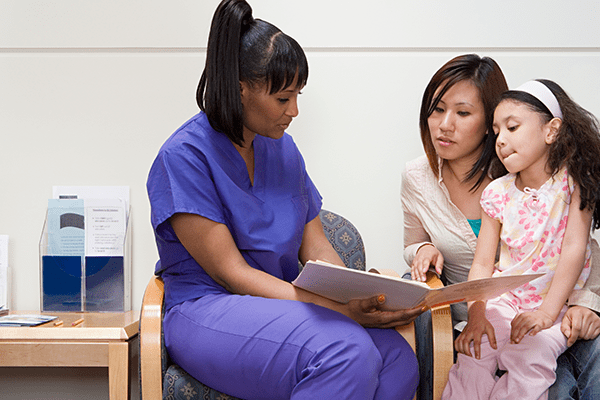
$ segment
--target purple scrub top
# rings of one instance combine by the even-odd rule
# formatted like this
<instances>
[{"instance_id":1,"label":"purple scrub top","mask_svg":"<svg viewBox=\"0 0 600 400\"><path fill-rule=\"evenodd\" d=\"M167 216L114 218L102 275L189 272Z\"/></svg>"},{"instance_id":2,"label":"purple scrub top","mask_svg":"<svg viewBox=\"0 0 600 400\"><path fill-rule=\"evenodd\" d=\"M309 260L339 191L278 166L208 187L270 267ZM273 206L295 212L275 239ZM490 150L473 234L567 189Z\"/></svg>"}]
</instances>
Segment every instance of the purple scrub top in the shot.
<instances>
[{"instance_id":1,"label":"purple scrub top","mask_svg":"<svg viewBox=\"0 0 600 400\"><path fill-rule=\"evenodd\" d=\"M227 136L212 129L205 114L201 112L190 119L171 136L161 148L150 170L147 186L151 207L151 221L154 231L160 259L157 263L155 272L163 278L165 285L165 301L167 309L186 300L197 299L208 293L228 293L225 289L213 280L191 256L179 241L167 219L176 213L188 213L197 214L227 226L240 252L250 266L289 282L298 275L298 257L304 226L318 215L321 207L321 197L306 171L303 159L291 136L285 133L281 139L272 139L258 135L254 138L255 169L253 186L250 181L245 162Z\"/></svg>"}]
</instances>

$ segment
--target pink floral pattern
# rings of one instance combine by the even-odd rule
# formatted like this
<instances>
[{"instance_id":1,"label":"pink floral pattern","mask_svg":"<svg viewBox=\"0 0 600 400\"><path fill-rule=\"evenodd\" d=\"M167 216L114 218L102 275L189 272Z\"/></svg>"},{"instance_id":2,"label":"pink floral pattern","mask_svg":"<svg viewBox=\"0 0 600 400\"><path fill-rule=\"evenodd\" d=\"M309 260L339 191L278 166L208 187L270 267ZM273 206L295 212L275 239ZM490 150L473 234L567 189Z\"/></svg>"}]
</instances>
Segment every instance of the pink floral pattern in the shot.
<instances>
[{"instance_id":1,"label":"pink floral pattern","mask_svg":"<svg viewBox=\"0 0 600 400\"><path fill-rule=\"evenodd\" d=\"M510 174L493 181L483 192L481 202L482 210L492 218L498 220L502 225L500 235L501 242L499 262L496 266L494 276L536 273L547 273L542 277L534 280L506 294L514 305L528 310L539 307L549 289L560 255L562 242L568 221L568 206L570 202L570 194L575 186L564 167L537 190L527 188L523 192L515 186L516 174ZM589 275L591 249L588 241L585 265L574 289L580 289Z\"/></svg>"}]
</instances>

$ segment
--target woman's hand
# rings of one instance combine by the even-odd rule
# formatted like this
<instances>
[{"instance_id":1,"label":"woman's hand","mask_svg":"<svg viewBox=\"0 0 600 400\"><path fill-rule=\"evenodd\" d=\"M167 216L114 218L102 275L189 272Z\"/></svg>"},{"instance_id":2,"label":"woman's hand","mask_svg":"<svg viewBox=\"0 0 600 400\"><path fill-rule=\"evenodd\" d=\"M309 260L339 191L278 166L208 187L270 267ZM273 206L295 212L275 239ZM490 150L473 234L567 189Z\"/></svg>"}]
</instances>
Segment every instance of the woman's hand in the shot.
<instances>
[{"instance_id":1,"label":"woman's hand","mask_svg":"<svg viewBox=\"0 0 600 400\"><path fill-rule=\"evenodd\" d=\"M418 249L411 266L411 279L426 282L426 274L432 264L434 266L435 270L439 275L442 272L444 259L440 251L434 246L430 244L425 244Z\"/></svg>"},{"instance_id":2,"label":"woman's hand","mask_svg":"<svg viewBox=\"0 0 600 400\"><path fill-rule=\"evenodd\" d=\"M414 321L427 308L423 307L417 307L410 309L394 311L384 311L381 309L385 302L385 296L381 295L366 299L358 299L352 300L346 304L341 305L340 312L349 317L364 327L377 328L394 328L394 327L408 324Z\"/></svg>"},{"instance_id":3,"label":"woman's hand","mask_svg":"<svg viewBox=\"0 0 600 400\"><path fill-rule=\"evenodd\" d=\"M568 338L567 345L570 346L575 343L576 340L581 339L588 340L595 339L600 333L600 318L594 311L582 306L574 306L569 308L562 319L561 330L566 337Z\"/></svg>"},{"instance_id":4,"label":"woman's hand","mask_svg":"<svg viewBox=\"0 0 600 400\"><path fill-rule=\"evenodd\" d=\"M493 349L497 349L495 334L495 331L492 325L485 316L485 303L480 301L473 303L469 309L469 319L467 324L459 336L455 341L455 348L457 352L473 357L470 350L470 345L473 341L474 355L476 359L480 359L481 353L481 345L483 334L487 335L489 343Z\"/></svg>"},{"instance_id":5,"label":"woman's hand","mask_svg":"<svg viewBox=\"0 0 600 400\"><path fill-rule=\"evenodd\" d=\"M535 335L541 330L549 328L553 325L554 319L542 310L539 309L534 311L519 313L511 322L511 343L519 343L528 332L531 337Z\"/></svg>"}]
</instances>

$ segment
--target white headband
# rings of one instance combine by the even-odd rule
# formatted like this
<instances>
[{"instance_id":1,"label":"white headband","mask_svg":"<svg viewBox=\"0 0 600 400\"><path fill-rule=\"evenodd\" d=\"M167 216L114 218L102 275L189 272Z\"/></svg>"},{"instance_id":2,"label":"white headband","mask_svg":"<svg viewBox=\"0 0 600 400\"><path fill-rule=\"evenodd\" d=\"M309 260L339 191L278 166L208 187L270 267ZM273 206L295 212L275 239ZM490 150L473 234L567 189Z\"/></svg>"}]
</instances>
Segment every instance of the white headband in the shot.
<instances>
[{"instance_id":1,"label":"white headband","mask_svg":"<svg viewBox=\"0 0 600 400\"><path fill-rule=\"evenodd\" d=\"M532 80L525 83L518 87L515 91L519 91L528 93L536 98L544 104L552 114L555 117L563 119L563 115L559 104L555 96L551 90L544 84L536 80Z\"/></svg>"}]
</instances>

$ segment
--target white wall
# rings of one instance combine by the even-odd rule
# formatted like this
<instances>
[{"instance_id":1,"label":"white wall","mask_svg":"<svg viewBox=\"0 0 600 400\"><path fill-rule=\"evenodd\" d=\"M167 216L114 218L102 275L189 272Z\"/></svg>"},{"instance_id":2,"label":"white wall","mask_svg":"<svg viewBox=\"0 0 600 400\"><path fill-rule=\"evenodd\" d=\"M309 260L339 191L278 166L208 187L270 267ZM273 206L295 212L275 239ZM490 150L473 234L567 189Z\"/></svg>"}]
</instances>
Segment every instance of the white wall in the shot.
<instances>
[{"instance_id":1,"label":"white wall","mask_svg":"<svg viewBox=\"0 0 600 400\"><path fill-rule=\"evenodd\" d=\"M0 0L0 166L1 182L0 233L10 235L9 262L12 269L12 309L35 309L39 307L39 277L38 244L46 203L53 185L130 185L133 211L133 306L137 309L157 256L150 224L145 182L148 169L160 145L171 132L197 111L194 95L203 64L209 24L217 1L65 1ZM511 87L538 76L558 80L583 106L600 115L600 38L596 21L600 20L600 9L595 1L581 1L567 7L563 1L504 2L482 6L480 1L432 2L373 1L369 2L253 0L254 15L271 21L305 46L311 68L309 82L301 98L301 115L289 129L305 156L310 174L323 195L325 207L340 212L355 223L365 238L369 265L401 269L402 217L399 205L400 173L406 161L423 153L418 137L418 109L422 92L431 75L449 58L469 51L491 56L501 64Z\"/></svg>"},{"instance_id":2,"label":"white wall","mask_svg":"<svg viewBox=\"0 0 600 400\"><path fill-rule=\"evenodd\" d=\"M196 111L195 88L203 65L208 27L217 1L62 1L4 0L0 1L0 163L1 184L0 233L8 234L14 309L36 309L39 305L38 243L46 202L53 185L130 185L133 209L133 308L137 308L157 256L148 217L149 208L144 185L148 169L158 149L167 136ZM600 37L596 23L600 18L600 9L595 1L581 1L567 6L561 1L504 2L483 7L479 1L429 2L373 1L369 2L256 0L252 2L256 16L270 20L305 46L311 68L309 82L301 98L301 115L290 128L305 157L309 171L324 197L325 207L342 213L356 224L366 240L369 265L404 268L400 258L402 217L399 207L399 176L405 162L422 153L416 125L420 98L428 79L443 62L458 54L473 52L494 57L501 65L512 87L537 76L558 80L583 106L600 115Z\"/></svg>"},{"instance_id":3,"label":"white wall","mask_svg":"<svg viewBox=\"0 0 600 400\"><path fill-rule=\"evenodd\" d=\"M183 122L197 111L194 92L203 66L209 23L218 1L103 0L0 0L0 234L9 234L9 263L12 268L12 309L39 309L39 276L38 245L46 204L53 185L130 185L133 211L133 307L138 310L145 286L152 273L157 256L151 227L145 184L148 169L161 143ZM569 3L558 0L483 2L475 0L414 2L393 0L352 1L282 0L250 0L257 17L270 20L305 46L311 69L309 83L300 99L301 115L289 129L303 153L310 173L324 197L324 206L351 219L364 236L369 266L402 268L402 215L399 202L400 174L406 161L422 154L418 133L418 108L425 85L438 67L455 55L471 52L494 57L502 67L511 87L532 78L545 77L558 81L583 106L600 116L600 8L594 0L585 0ZM11 375L14 394L28 388ZM96 388L103 397L105 388Z\"/></svg>"}]
</instances>

